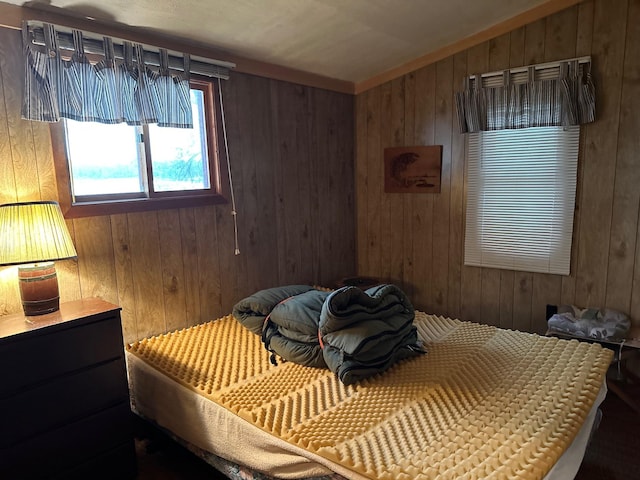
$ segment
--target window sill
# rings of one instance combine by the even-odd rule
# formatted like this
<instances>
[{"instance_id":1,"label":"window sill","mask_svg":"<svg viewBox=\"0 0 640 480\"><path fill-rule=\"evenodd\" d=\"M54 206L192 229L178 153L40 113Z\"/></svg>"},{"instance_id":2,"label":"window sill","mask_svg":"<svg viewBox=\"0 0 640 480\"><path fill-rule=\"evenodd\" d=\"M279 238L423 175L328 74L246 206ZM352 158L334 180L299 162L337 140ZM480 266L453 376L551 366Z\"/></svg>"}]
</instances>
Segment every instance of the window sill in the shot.
<instances>
[{"instance_id":1,"label":"window sill","mask_svg":"<svg viewBox=\"0 0 640 480\"><path fill-rule=\"evenodd\" d=\"M185 208L227 203L226 199L223 195L217 194L211 194L209 195L197 195L174 197L132 199L89 203L60 204L62 211L65 218L78 218L94 216L141 212L179 208Z\"/></svg>"}]
</instances>

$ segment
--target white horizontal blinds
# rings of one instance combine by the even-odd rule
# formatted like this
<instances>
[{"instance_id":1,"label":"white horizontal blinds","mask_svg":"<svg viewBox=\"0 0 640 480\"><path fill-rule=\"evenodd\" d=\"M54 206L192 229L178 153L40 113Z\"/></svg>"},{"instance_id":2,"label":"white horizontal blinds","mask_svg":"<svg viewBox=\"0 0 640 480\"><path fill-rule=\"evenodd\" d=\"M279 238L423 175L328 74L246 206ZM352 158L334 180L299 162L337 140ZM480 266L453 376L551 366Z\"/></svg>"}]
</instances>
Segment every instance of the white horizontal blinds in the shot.
<instances>
[{"instance_id":1,"label":"white horizontal blinds","mask_svg":"<svg viewBox=\"0 0 640 480\"><path fill-rule=\"evenodd\" d=\"M579 136L579 126L569 127L546 127L474 133L468 136L468 184L465 247L465 265L569 275L570 266Z\"/></svg>"}]
</instances>

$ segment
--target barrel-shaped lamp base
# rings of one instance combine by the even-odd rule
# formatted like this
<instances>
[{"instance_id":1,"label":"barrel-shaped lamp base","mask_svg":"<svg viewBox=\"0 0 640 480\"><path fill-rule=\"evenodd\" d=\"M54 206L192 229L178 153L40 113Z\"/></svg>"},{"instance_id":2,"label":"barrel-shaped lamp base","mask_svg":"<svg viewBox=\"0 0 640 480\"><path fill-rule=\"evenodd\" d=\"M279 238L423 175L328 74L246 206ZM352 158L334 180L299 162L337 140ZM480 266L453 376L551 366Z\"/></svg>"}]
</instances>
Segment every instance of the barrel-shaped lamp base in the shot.
<instances>
[{"instance_id":1,"label":"barrel-shaped lamp base","mask_svg":"<svg viewBox=\"0 0 640 480\"><path fill-rule=\"evenodd\" d=\"M57 277L54 262L44 262L42 263L25 265L18 267L18 272L20 291L24 314L28 316L41 315L53 312L59 310L59 291Z\"/></svg>"}]
</instances>

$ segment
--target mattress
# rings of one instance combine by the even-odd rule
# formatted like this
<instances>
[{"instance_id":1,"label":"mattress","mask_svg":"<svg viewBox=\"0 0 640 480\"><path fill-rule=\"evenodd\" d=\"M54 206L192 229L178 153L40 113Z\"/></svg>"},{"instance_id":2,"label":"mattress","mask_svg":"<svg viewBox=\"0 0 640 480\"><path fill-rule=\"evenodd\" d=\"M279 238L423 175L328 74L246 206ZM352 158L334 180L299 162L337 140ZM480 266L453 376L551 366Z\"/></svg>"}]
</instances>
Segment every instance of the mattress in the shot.
<instances>
[{"instance_id":1,"label":"mattress","mask_svg":"<svg viewBox=\"0 0 640 480\"><path fill-rule=\"evenodd\" d=\"M331 372L288 363L271 365L258 337L240 326L231 316L175 332L139 341L126 348L133 407L136 411L201 449L277 478L306 478L335 474L354 479L375 478L572 478L580 465L598 402L604 397L604 378L612 353L598 345L550 338L416 312L416 326L429 354L399 363L383 374L350 386L343 386Z\"/></svg>"}]
</instances>

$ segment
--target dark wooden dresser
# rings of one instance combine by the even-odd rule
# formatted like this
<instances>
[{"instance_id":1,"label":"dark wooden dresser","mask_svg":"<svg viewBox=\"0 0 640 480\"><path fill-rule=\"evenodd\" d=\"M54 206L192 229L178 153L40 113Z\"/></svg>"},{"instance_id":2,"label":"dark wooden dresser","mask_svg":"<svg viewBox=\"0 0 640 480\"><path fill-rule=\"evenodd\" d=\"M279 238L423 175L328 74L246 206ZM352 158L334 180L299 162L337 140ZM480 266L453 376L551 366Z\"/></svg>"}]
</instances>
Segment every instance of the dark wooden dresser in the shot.
<instances>
[{"instance_id":1,"label":"dark wooden dresser","mask_svg":"<svg viewBox=\"0 0 640 480\"><path fill-rule=\"evenodd\" d=\"M0 317L0 478L9 480L46 479L132 479L136 472L136 464L119 307L98 299L85 299L61 304L58 312L29 318L18 314Z\"/></svg>"}]
</instances>

